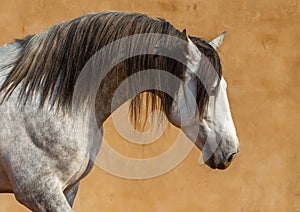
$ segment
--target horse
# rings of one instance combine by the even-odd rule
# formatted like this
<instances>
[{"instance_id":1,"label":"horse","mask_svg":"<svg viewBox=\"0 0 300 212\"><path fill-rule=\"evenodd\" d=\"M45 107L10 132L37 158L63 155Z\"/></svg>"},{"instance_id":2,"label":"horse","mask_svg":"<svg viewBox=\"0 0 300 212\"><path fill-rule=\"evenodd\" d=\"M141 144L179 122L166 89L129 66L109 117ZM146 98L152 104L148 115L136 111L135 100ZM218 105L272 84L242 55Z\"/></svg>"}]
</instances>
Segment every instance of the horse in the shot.
<instances>
[{"instance_id":1,"label":"horse","mask_svg":"<svg viewBox=\"0 0 300 212\"><path fill-rule=\"evenodd\" d=\"M74 19L57 24L38 34L31 35L0 47L0 161L0 193L13 193L18 201L32 211L72 211L72 207L78 188L80 180L88 174L94 165L95 158L100 148L103 131L103 123L111 114L127 100L131 100L130 113L134 123L141 123L141 109L145 101L148 110L160 110L172 124L181 129L202 152L205 163L213 169L226 169L239 151L239 144L231 113L226 91L226 82L222 75L222 67L216 50L223 40L224 33L210 42L200 38L187 35L186 30L180 31L164 19L149 17L143 14L111 11L83 15ZM122 89L117 88L131 76L134 83L129 84ZM118 89L119 95L114 95ZM149 70L146 75L141 74Z\"/></svg>"}]
</instances>

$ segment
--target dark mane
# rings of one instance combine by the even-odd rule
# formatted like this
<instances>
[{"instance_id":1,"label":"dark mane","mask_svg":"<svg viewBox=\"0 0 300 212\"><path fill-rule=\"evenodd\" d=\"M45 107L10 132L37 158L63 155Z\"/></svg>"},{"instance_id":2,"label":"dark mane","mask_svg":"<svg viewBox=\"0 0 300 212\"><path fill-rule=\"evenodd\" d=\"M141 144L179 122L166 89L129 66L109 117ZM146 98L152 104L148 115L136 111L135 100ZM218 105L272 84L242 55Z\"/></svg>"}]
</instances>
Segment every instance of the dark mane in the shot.
<instances>
[{"instance_id":1,"label":"dark mane","mask_svg":"<svg viewBox=\"0 0 300 212\"><path fill-rule=\"evenodd\" d=\"M72 20L55 25L43 32L17 41L24 47L16 64L10 64L14 67L8 76L0 89L4 94L3 100L7 99L20 83L22 82L19 98L25 103L37 92L41 93L40 105L42 108L49 99L54 100L58 107L67 109L71 107L73 91L77 79L82 69L88 60L100 49L104 46L118 39L131 35L145 33L155 33L172 35L177 37L181 37L182 33L176 29L168 22L162 19L154 19L142 14L131 14L116 12L105 12L85 15ZM144 56L126 61L115 68L116 73L120 73L126 77L138 71L151 68L151 60L153 63L154 56ZM221 77L221 67L218 55L211 46L204 41L198 38L190 37L202 53L208 57L217 72ZM165 112L168 112L173 101L171 97L158 91L151 91L146 98L152 101L151 108L156 108ZM163 63L164 70L168 71L181 79L184 77L185 66L169 59ZM209 98L201 82L199 82L197 100L199 104L199 110L201 115ZM138 117L143 99L139 94L132 103L133 116ZM157 100L158 95L162 101ZM121 76L120 80L124 80Z\"/></svg>"}]
</instances>

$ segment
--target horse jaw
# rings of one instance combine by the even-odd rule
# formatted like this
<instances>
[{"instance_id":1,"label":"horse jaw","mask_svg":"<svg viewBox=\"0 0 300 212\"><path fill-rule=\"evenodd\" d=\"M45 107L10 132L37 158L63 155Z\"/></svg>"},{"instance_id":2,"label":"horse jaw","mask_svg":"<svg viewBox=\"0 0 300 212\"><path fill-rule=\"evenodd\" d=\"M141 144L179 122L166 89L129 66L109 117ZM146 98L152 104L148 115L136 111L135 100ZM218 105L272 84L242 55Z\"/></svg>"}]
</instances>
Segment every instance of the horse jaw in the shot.
<instances>
[{"instance_id":1,"label":"horse jaw","mask_svg":"<svg viewBox=\"0 0 300 212\"><path fill-rule=\"evenodd\" d=\"M209 44L216 50L219 48L222 43L224 37L226 33L227 32L224 32L222 33L217 37L210 42Z\"/></svg>"}]
</instances>

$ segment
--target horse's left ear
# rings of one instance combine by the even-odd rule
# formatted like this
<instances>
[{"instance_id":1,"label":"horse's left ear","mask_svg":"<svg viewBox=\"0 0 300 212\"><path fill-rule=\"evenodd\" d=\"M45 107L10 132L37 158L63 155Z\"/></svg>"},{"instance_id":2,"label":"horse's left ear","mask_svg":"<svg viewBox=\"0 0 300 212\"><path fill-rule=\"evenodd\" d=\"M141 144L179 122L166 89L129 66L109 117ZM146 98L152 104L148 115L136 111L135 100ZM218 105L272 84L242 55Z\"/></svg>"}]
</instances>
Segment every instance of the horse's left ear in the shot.
<instances>
[{"instance_id":1,"label":"horse's left ear","mask_svg":"<svg viewBox=\"0 0 300 212\"><path fill-rule=\"evenodd\" d=\"M181 38L182 39L186 41L188 41L188 37L186 31L186 29L185 29L182 31Z\"/></svg>"},{"instance_id":2,"label":"horse's left ear","mask_svg":"<svg viewBox=\"0 0 300 212\"><path fill-rule=\"evenodd\" d=\"M213 48L217 50L220 46L226 33L227 32L222 32L224 33L221 33L218 37L214 39L209 43Z\"/></svg>"}]
</instances>

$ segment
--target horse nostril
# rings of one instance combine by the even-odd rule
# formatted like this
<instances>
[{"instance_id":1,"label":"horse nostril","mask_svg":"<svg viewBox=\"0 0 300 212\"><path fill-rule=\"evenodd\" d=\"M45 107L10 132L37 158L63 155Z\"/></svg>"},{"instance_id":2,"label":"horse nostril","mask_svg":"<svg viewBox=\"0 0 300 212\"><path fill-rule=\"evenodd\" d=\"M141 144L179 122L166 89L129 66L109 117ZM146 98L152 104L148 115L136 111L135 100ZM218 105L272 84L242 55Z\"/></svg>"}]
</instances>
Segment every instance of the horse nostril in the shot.
<instances>
[{"instance_id":1,"label":"horse nostril","mask_svg":"<svg viewBox=\"0 0 300 212\"><path fill-rule=\"evenodd\" d=\"M228 158L227 161L228 162L230 162L228 163L232 162L236 155L236 153L231 154Z\"/></svg>"}]
</instances>

